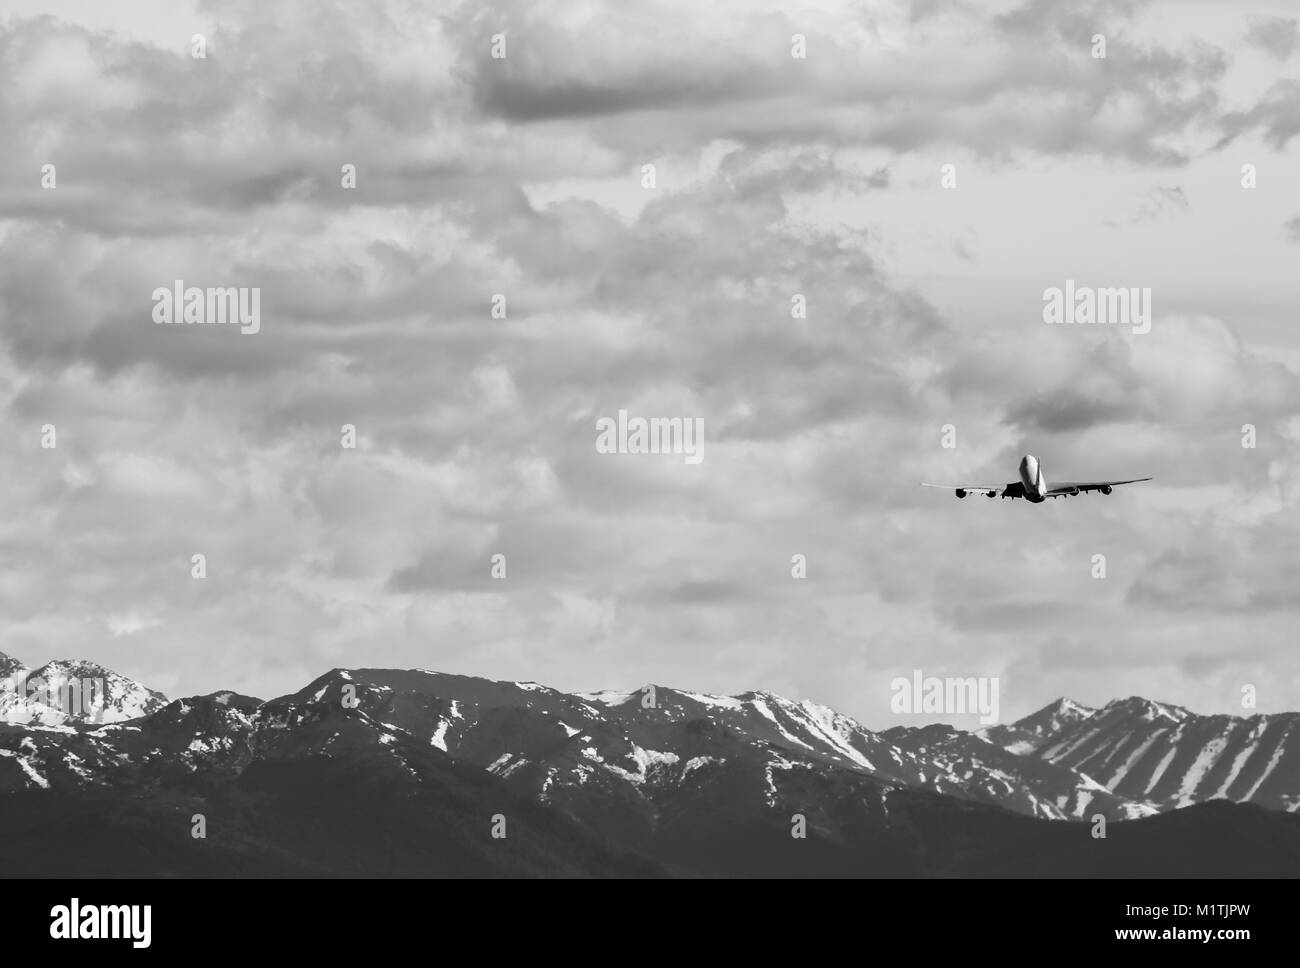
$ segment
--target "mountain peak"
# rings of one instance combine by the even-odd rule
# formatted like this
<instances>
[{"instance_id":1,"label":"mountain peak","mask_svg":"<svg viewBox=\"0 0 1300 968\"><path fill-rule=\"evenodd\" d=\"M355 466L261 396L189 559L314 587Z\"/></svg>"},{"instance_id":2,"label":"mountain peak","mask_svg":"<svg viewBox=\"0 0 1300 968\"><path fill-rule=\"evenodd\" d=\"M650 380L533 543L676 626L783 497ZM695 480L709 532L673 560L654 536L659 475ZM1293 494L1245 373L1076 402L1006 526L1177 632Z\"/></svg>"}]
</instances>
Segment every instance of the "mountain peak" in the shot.
<instances>
[{"instance_id":1,"label":"mountain peak","mask_svg":"<svg viewBox=\"0 0 1300 968\"><path fill-rule=\"evenodd\" d=\"M52 660L35 669L27 669L5 655L0 661L0 677L12 680L21 677L22 683L15 683L0 696L0 722L54 726L80 722L111 723L138 718L157 711L167 704L166 696L90 660L78 658Z\"/></svg>"},{"instance_id":2,"label":"mountain peak","mask_svg":"<svg viewBox=\"0 0 1300 968\"><path fill-rule=\"evenodd\" d=\"M26 671L26 666L21 661L0 651L0 679L6 679Z\"/></svg>"},{"instance_id":3,"label":"mountain peak","mask_svg":"<svg viewBox=\"0 0 1300 968\"><path fill-rule=\"evenodd\" d=\"M1040 736L1051 735L1066 727L1092 716L1097 710L1063 696L1014 723L1015 728Z\"/></svg>"},{"instance_id":4,"label":"mountain peak","mask_svg":"<svg viewBox=\"0 0 1300 968\"><path fill-rule=\"evenodd\" d=\"M71 659L53 659L30 673L33 678L38 676L49 677L58 676L92 678L106 678L118 675L103 665L88 659L80 658Z\"/></svg>"},{"instance_id":5,"label":"mountain peak","mask_svg":"<svg viewBox=\"0 0 1300 968\"><path fill-rule=\"evenodd\" d=\"M1067 696L1061 696L1043 708L1044 711L1049 709L1057 712L1090 715L1097 710L1078 702Z\"/></svg>"},{"instance_id":6,"label":"mountain peak","mask_svg":"<svg viewBox=\"0 0 1300 968\"><path fill-rule=\"evenodd\" d=\"M1180 722L1195 715L1185 708L1174 704L1157 702L1137 695L1121 699L1113 700L1104 707L1105 711L1113 711L1135 716L1147 721L1159 718L1168 719L1175 722Z\"/></svg>"}]
</instances>

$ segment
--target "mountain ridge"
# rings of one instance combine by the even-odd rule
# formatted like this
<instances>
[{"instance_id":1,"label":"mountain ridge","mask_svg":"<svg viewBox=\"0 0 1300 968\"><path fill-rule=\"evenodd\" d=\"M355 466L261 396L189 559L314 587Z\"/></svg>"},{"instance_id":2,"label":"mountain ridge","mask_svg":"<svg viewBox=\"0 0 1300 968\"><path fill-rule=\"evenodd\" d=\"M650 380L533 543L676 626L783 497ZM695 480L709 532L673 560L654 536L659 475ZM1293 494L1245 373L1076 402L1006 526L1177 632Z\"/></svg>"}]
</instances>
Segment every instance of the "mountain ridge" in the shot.
<instances>
[{"instance_id":1,"label":"mountain ridge","mask_svg":"<svg viewBox=\"0 0 1300 968\"><path fill-rule=\"evenodd\" d=\"M175 702L87 660L48 663L35 672L99 674L145 703L113 707L102 723L117 725L187 704L235 696L234 712L245 717L316 703L353 701L386 729L396 729L503 778L541 802L566 798L568 786L584 786L597 771L632 799L645 798L643 786L678 781L720 760L686 725L706 721L745 739L747 757L761 759L764 802L775 804L782 781L805 769L858 771L891 788L909 787L977 801L1048 819L1079 820L1098 812L1121 820L1148 815L1222 797L1289 811L1300 809L1300 751L1285 743L1300 714L1205 717L1174 705L1131 695L1094 709L1063 696L1013 723L970 732L940 723L872 730L818 702L791 700L764 689L721 696L650 683L638 689L569 693L532 681L495 680L423 669L332 668L296 692L263 701L226 690ZM88 727L84 717L30 716L0 700L0 721L33 726ZM1214 758L1215 746L1234 755L1236 766L1221 767ZM194 736L198 746L231 744L232 738ZM1159 741L1185 738L1196 750L1173 750ZM0 664L22 665L0 653Z\"/></svg>"},{"instance_id":2,"label":"mountain ridge","mask_svg":"<svg viewBox=\"0 0 1300 968\"><path fill-rule=\"evenodd\" d=\"M286 871L604 872L911 872L1033 868L1049 857L1025 845L1044 842L1081 869L1100 862L1083 839L1100 817L1127 826L1207 804L1220 788L1239 796L1241 810L1264 808L1278 854L1239 859L1253 870L1300 861L1296 749L1285 743L1296 715L1203 718L1176 707L1131 696L1093 710L1064 697L1005 727L968 732L940 723L872 730L822 704L757 689L726 697L663 686L569 694L535 682L499 681L427 670L334 668L292 693L265 700L227 690L170 700L137 684L128 692L157 701L151 712L115 721L0 722L0 818L37 831L48 814L103 832L87 805L100 804L132 830L159 830L157 850L178 870L239 868ZM529 851L496 857L481 839L489 817L526 817ZM220 820L221 850L206 859L173 828L190 811ZM1245 813L1197 812L1196 829L1236 836ZM1168 848L1179 825L1149 827L1170 871L1195 860ZM1226 732L1220 751L1232 761L1204 760L1204 747ZM792 817L806 825L807 847L790 838ZM404 837L424 845L408 857L399 845ZM50 668L85 673L101 669L67 663ZM318 814L309 832L291 818ZM379 842L373 824L392 828Z\"/></svg>"}]
</instances>

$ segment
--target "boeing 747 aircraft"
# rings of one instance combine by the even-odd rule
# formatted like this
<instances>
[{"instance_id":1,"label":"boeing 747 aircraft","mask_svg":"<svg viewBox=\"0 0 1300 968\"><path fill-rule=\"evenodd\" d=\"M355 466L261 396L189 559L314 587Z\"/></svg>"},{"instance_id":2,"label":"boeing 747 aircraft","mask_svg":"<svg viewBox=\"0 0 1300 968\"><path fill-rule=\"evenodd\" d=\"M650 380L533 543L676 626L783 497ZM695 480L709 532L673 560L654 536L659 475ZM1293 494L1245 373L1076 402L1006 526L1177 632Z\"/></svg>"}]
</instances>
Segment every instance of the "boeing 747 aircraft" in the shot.
<instances>
[{"instance_id":1,"label":"boeing 747 aircraft","mask_svg":"<svg viewBox=\"0 0 1300 968\"><path fill-rule=\"evenodd\" d=\"M1115 486L1153 479L1149 477L1127 480L1087 482L1064 482L1049 486L1042 473L1039 461L1032 455L1024 455L1019 466L1019 480L1000 487L992 487L977 485L947 485L923 483L923 486L950 488L954 490L957 497L962 499L970 492L982 493L991 498L998 496L1005 498L1023 498L1032 503L1042 503L1048 498L1068 497L1095 490L1108 495Z\"/></svg>"}]
</instances>

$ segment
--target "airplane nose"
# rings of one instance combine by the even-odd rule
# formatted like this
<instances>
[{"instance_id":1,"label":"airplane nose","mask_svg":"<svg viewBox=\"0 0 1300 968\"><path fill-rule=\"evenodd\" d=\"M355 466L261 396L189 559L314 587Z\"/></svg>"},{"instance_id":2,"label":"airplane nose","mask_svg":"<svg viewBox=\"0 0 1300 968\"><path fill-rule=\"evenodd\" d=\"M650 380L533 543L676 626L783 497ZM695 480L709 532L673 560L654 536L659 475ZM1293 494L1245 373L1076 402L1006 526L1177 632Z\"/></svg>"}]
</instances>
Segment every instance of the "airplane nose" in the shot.
<instances>
[{"instance_id":1,"label":"airplane nose","mask_svg":"<svg viewBox=\"0 0 1300 968\"><path fill-rule=\"evenodd\" d=\"M1027 487L1037 487L1037 475L1038 467L1036 459L1031 455L1025 455L1020 464L1020 474L1022 483Z\"/></svg>"}]
</instances>

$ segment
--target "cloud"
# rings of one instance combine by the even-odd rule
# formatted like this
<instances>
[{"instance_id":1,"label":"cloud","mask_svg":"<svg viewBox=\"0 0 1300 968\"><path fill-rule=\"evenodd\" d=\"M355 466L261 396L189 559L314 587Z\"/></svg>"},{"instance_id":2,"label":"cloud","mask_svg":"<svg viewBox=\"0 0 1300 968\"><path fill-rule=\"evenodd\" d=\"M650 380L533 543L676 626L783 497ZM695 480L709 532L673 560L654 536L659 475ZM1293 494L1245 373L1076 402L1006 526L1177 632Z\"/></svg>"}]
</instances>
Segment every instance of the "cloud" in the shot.
<instances>
[{"instance_id":1,"label":"cloud","mask_svg":"<svg viewBox=\"0 0 1300 968\"><path fill-rule=\"evenodd\" d=\"M1056 433L1075 431L1140 418L1132 410L1128 402L1120 399L1106 400L1090 399L1066 389L1057 393L1041 394L1021 402L1008 412L1006 420L1028 434L1037 431Z\"/></svg>"},{"instance_id":2,"label":"cloud","mask_svg":"<svg viewBox=\"0 0 1300 968\"><path fill-rule=\"evenodd\" d=\"M1284 79L1273 83L1260 100L1247 110L1229 112L1223 115L1219 123L1225 133L1215 147L1224 148L1243 134L1259 131L1267 144L1277 150L1283 150L1300 131L1300 81Z\"/></svg>"},{"instance_id":3,"label":"cloud","mask_svg":"<svg viewBox=\"0 0 1300 968\"><path fill-rule=\"evenodd\" d=\"M525 4L505 4L460 30L466 53L460 66L483 112L521 125L601 120L601 140L629 157L709 135L756 146L797 140L909 150L944 144L965 146L990 155L1018 148L1054 153L1095 151L1145 162L1177 160L1186 154L1179 137L1190 123L1212 119L1218 102L1212 86L1227 68L1222 54L1206 46L1175 50L1131 45L1122 37L1111 37L1110 61L1093 61L1088 40L1097 24L1125 20L1135 4L1091 3L1071 13L1033 2L992 20L973 7L958 5L942 21L927 17L924 8L895 3L830 19L746 5L704 18L693 16L691 32L680 36L675 26L686 13L627 8L595 20L578 13L560 18ZM514 39L505 59L494 59L475 34L493 22ZM796 33L807 38L807 58L791 58L790 39ZM906 25L920 20L928 27L903 41Z\"/></svg>"},{"instance_id":4,"label":"cloud","mask_svg":"<svg viewBox=\"0 0 1300 968\"><path fill-rule=\"evenodd\" d=\"M0 118L11 160L0 175L0 403L13 433L0 478L11 506L0 583L6 641L28 662L83 651L163 688L287 693L332 665L422 666L585 688L667 680L702 689L787 688L853 712L876 710L866 686L896 675L900 655L927 668L1040 669L1021 684L1102 690L1144 662L1171 698L1200 688L1179 658L1214 653L1225 620L1277 660L1287 569L1300 392L1288 329L1271 345L1247 339L1248 311L1231 320L1197 304L1198 271L1179 256L1189 224L1232 227L1197 163L1226 128L1286 132L1285 109L1224 120L1220 89L1239 49L1150 36L1144 3L890 4L819 11L771 4L625 6L595 14L576 2L367 6L240 1L208 5L209 58L46 17L0 25ZM1042 266L1077 259L1065 245L1139 253L1170 269L1150 335L1041 325ZM1148 491L1048 506L962 501L915 486L918 480L1007 481L1029 447L1062 476L1155 473ZM181 278L187 285L260 287L261 333L153 324L151 291ZM596 421L619 411L704 420L704 463L595 451ZM1137 220L1069 239L1069 205L1123 211L1137 193ZM1056 178L1058 207L1026 204L1021 185ZM964 298L960 273L1003 301L995 312ZM939 163L961 164L961 190L937 188ZM1113 579L1095 583L1088 568L1099 549L1111 555ZM1258 279L1237 280L1224 254L1224 299ZM1108 60L1088 56L1090 36L1108 34ZM1114 652L1087 651L1094 630L1113 637ZM1245 422L1259 428L1258 451L1239 447ZM791 34L806 35L808 59L790 57ZM489 56L496 32L507 35L506 61ZM939 445L947 423L960 429L956 451ZM39 187L44 164L57 165L57 188ZM208 557L208 578L190 578L196 553ZM58 428L58 448L39 446L45 424ZM792 555L807 556L807 579L791 576ZM641 187L644 163L656 164L656 188ZM1220 535L1208 559L1196 540Z\"/></svg>"},{"instance_id":5,"label":"cloud","mask_svg":"<svg viewBox=\"0 0 1300 968\"><path fill-rule=\"evenodd\" d=\"M1300 534L1283 515L1272 515L1245 535L1205 534L1196 541L1169 548L1153 559L1130 588L1126 599L1131 605L1178 612L1241 613L1256 614L1274 611L1295 611L1300 605L1292 592L1298 575L1295 566L1277 568L1275 562L1294 560L1288 557L1300 549Z\"/></svg>"},{"instance_id":6,"label":"cloud","mask_svg":"<svg viewBox=\"0 0 1300 968\"><path fill-rule=\"evenodd\" d=\"M1247 42L1265 51L1280 61L1288 60L1300 44L1300 22L1294 18L1272 17L1264 17L1253 21L1246 33Z\"/></svg>"},{"instance_id":7,"label":"cloud","mask_svg":"<svg viewBox=\"0 0 1300 968\"><path fill-rule=\"evenodd\" d=\"M1191 213L1191 206L1185 191L1180 186L1155 186L1145 194L1130 218L1131 222L1138 223L1157 220Z\"/></svg>"}]
</instances>

